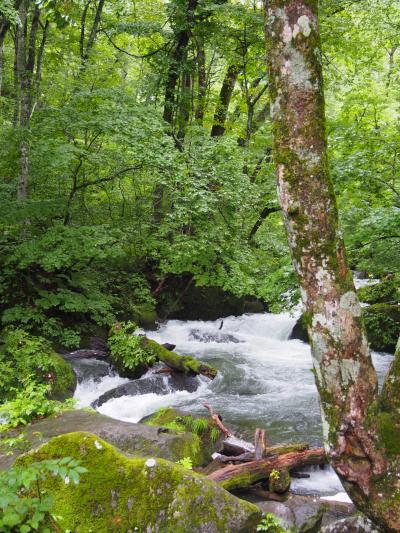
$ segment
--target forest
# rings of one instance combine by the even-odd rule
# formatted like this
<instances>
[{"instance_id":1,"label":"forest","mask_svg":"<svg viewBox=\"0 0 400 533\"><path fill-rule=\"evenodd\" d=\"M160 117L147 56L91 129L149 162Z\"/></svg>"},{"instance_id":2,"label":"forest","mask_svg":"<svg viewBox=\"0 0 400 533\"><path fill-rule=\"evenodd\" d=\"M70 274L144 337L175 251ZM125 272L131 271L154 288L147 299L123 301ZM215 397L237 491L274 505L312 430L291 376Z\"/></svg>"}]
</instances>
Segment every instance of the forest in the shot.
<instances>
[{"instance_id":1,"label":"forest","mask_svg":"<svg viewBox=\"0 0 400 533\"><path fill-rule=\"evenodd\" d=\"M245 533L351 533L400 531L400 4L394 0L0 0L0 475L0 532Z\"/></svg>"}]
</instances>

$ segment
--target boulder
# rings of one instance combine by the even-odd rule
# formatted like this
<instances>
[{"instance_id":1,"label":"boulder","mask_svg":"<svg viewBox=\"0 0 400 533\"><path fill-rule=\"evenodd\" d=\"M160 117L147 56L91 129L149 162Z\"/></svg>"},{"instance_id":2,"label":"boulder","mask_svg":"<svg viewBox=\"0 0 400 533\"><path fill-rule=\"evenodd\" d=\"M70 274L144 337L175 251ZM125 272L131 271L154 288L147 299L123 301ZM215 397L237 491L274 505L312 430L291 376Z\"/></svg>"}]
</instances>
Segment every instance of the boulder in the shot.
<instances>
[{"instance_id":1,"label":"boulder","mask_svg":"<svg viewBox=\"0 0 400 533\"><path fill-rule=\"evenodd\" d=\"M180 432L153 426L124 422L110 418L94 411L84 410L72 410L63 412L27 426L23 431L23 439L18 447L14 446L11 455L9 455L10 448L1 447L1 440L17 436L18 432L14 430L0 434L0 469L8 468L21 453L30 449L35 448L48 441L53 437L76 431L85 431L95 434L111 443L124 453L141 457L151 455L175 461L179 460L185 457L191 457L195 466L205 464L208 459L201 450L199 437L189 432Z\"/></svg>"},{"instance_id":2,"label":"boulder","mask_svg":"<svg viewBox=\"0 0 400 533\"><path fill-rule=\"evenodd\" d=\"M62 353L62 357L67 360L95 358L103 359L109 356L108 351L104 350L94 349L79 349L72 352Z\"/></svg>"},{"instance_id":3,"label":"boulder","mask_svg":"<svg viewBox=\"0 0 400 533\"><path fill-rule=\"evenodd\" d=\"M212 457L216 450L222 449L222 443L226 436L218 431L211 418L206 418L198 414L193 414L170 407L160 409L154 413L143 418L140 422L151 426L159 426L164 428L175 429L186 432L188 431L193 433L199 437L199 450L196 456L199 464L207 465L212 461Z\"/></svg>"},{"instance_id":4,"label":"boulder","mask_svg":"<svg viewBox=\"0 0 400 533\"><path fill-rule=\"evenodd\" d=\"M43 481L42 488L52 495L53 503L52 514L59 517L59 528L63 531L76 531L80 533L124 531L191 533L252 533L255 529L262 515L257 507L230 494L205 478L181 466L159 458L126 458L110 445L96 436L88 433L78 432L57 437L35 451L20 458L19 462L24 465L37 461L67 457L77 458L88 471L80 476L80 484L68 483L52 476Z\"/></svg>"},{"instance_id":5,"label":"boulder","mask_svg":"<svg viewBox=\"0 0 400 533\"><path fill-rule=\"evenodd\" d=\"M77 359L71 360L71 365L77 377L78 383L91 379L96 382L100 381L104 377L111 374L111 367L106 361L102 361L97 359L88 359L85 358L81 359Z\"/></svg>"},{"instance_id":6,"label":"boulder","mask_svg":"<svg viewBox=\"0 0 400 533\"><path fill-rule=\"evenodd\" d=\"M156 374L121 385L102 394L92 405L95 409L111 399L118 398L124 396L134 396L152 393L161 395L165 395L177 391L182 391L195 392L200 385L200 381L195 377L173 372L170 374Z\"/></svg>"},{"instance_id":7,"label":"boulder","mask_svg":"<svg viewBox=\"0 0 400 533\"><path fill-rule=\"evenodd\" d=\"M356 510L352 504L334 501L325 501L313 496L304 496L291 493L284 501L276 501L266 500L266 492L254 487L243 496L248 500L254 503L266 514L270 513L276 516L283 527L288 530L300 533L315 533L320 531L321 526L326 526L340 520L354 516Z\"/></svg>"},{"instance_id":8,"label":"boulder","mask_svg":"<svg viewBox=\"0 0 400 533\"><path fill-rule=\"evenodd\" d=\"M381 533L382 530L376 528L366 517L362 516L353 516L355 517L346 518L328 525L324 527L319 531L322 533Z\"/></svg>"}]
</instances>

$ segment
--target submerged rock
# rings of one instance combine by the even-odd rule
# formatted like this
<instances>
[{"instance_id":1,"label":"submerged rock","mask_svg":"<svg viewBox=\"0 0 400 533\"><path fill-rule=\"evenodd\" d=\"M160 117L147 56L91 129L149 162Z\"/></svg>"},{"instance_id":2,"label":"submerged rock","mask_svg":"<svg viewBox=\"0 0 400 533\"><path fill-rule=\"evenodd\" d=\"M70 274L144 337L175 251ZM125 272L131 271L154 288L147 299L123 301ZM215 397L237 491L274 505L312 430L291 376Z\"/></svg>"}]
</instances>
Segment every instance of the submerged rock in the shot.
<instances>
[{"instance_id":1,"label":"submerged rock","mask_svg":"<svg viewBox=\"0 0 400 533\"><path fill-rule=\"evenodd\" d=\"M111 367L107 362L95 359L88 359L85 358L81 359L71 360L71 365L77 377L78 382L80 383L84 381L92 379L93 381L97 382L106 376L111 374Z\"/></svg>"},{"instance_id":2,"label":"submerged rock","mask_svg":"<svg viewBox=\"0 0 400 533\"><path fill-rule=\"evenodd\" d=\"M195 392L200 385L200 381L195 377L173 372L170 374L164 374L154 375L121 385L102 394L98 399L91 405L96 408L108 401L112 399L124 396L134 396L152 393L161 395L165 395L177 391L182 391Z\"/></svg>"},{"instance_id":3,"label":"submerged rock","mask_svg":"<svg viewBox=\"0 0 400 533\"><path fill-rule=\"evenodd\" d=\"M50 477L44 481L42 486L53 498L53 514L60 517L59 522L60 529L74 531L81 533L115 531L132 531L136 529L150 533L162 532L187 533L236 533L253 532L261 517L258 507L239 499L205 478L181 466L162 459L127 458L118 453L114 448L94 435L78 432L55 438L34 452L19 459L22 464L68 456L78 460L89 472L82 474L79 485L72 483L67 484L57 478Z\"/></svg>"},{"instance_id":4,"label":"submerged rock","mask_svg":"<svg viewBox=\"0 0 400 533\"><path fill-rule=\"evenodd\" d=\"M189 338L191 340L195 340L206 343L212 342L221 343L238 343L243 342L238 339L232 335L219 332L205 332L195 329L190 331Z\"/></svg>"},{"instance_id":5,"label":"submerged rock","mask_svg":"<svg viewBox=\"0 0 400 533\"><path fill-rule=\"evenodd\" d=\"M20 454L30 449L35 448L48 441L53 437L76 431L85 431L95 434L109 442L126 454L144 457L152 455L175 461L179 460L185 457L192 457L194 466L201 465L207 462L208 458L201 449L199 437L189 432L180 432L164 429L157 426L150 426L125 422L110 418L94 411L82 410L73 410L64 412L37 422L26 427L23 431L24 438L19 448L14 447L12 455L8 455L10 448L2 449L0 437L0 469L8 468ZM2 438L14 437L19 433L15 430L1 434Z\"/></svg>"}]
</instances>

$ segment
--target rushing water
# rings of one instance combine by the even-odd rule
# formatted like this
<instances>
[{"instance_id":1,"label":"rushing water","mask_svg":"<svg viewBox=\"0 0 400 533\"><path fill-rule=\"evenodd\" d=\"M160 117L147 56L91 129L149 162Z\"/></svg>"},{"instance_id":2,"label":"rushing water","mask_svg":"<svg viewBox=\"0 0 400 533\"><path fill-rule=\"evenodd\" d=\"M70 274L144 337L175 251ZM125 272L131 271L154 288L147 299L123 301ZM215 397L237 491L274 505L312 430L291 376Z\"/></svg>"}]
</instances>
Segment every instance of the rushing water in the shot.
<instances>
[{"instance_id":1,"label":"rushing water","mask_svg":"<svg viewBox=\"0 0 400 533\"><path fill-rule=\"evenodd\" d=\"M226 318L211 322L170 320L161 325L157 331L146 332L147 336L161 343L168 342L176 344L176 352L189 354L211 364L219 370L218 376L212 381L200 377L201 384L197 391L192 393L180 391L165 395L147 394L139 396L125 396L110 400L98 408L100 412L117 419L134 422L164 406L174 406L180 409L208 416L203 404L206 400L223 417L224 423L250 438L256 427L266 428L268 443L296 441L305 441L313 445L321 445L322 437L318 397L311 368L310 346L299 340L288 340L297 318L287 313L277 315L265 313ZM128 381L116 375L109 375L96 380L86 380L77 387L76 396L81 406L88 405L103 392ZM334 494L341 490L340 482L330 470L323 472L315 471L310 480L296 480L293 486L305 493ZM387 354L373 353L373 359L380 381L393 358Z\"/></svg>"}]
</instances>

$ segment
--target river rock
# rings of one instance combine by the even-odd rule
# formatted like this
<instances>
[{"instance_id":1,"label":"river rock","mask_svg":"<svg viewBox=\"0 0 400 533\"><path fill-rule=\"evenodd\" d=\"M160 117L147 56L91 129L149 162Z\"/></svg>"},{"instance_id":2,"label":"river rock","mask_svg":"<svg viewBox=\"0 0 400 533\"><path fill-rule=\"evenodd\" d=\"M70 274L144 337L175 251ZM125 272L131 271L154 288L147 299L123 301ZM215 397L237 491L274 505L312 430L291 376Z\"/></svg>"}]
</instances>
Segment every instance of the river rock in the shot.
<instances>
[{"instance_id":1,"label":"river rock","mask_svg":"<svg viewBox=\"0 0 400 533\"><path fill-rule=\"evenodd\" d=\"M63 358L68 360L79 359L86 358L84 359L92 358L96 358L103 359L109 356L108 351L97 349L79 349L74 351L66 353L61 354Z\"/></svg>"},{"instance_id":2,"label":"river rock","mask_svg":"<svg viewBox=\"0 0 400 533\"><path fill-rule=\"evenodd\" d=\"M182 391L195 392L200 385L200 381L195 377L181 373L171 372L171 374L152 375L148 377L136 380L119 386L106 392L91 405L96 408L108 401L112 399L124 396L134 396L152 393L164 395L177 391Z\"/></svg>"},{"instance_id":3,"label":"river rock","mask_svg":"<svg viewBox=\"0 0 400 533\"><path fill-rule=\"evenodd\" d=\"M81 359L77 359L71 360L71 365L77 377L78 383L91 379L96 382L98 382L104 377L111 374L111 368L109 364L105 361L94 359L88 359L85 358Z\"/></svg>"},{"instance_id":4,"label":"river rock","mask_svg":"<svg viewBox=\"0 0 400 533\"><path fill-rule=\"evenodd\" d=\"M57 415L41 420L26 427L23 431L24 438L18 446L12 448L12 454L8 455L9 448L1 448L1 440L18 435L17 429L0 435L0 469L8 468L20 454L30 449L35 448L48 441L53 437L76 431L84 431L92 433L114 445L123 452L130 455L145 456L153 455L174 461L191 456L194 460L194 466L206 464L209 459L209 455L199 448L199 437L189 432L178 432L163 429L158 426L150 426L125 422L110 418L94 411L77 410L63 412Z\"/></svg>"},{"instance_id":5,"label":"river rock","mask_svg":"<svg viewBox=\"0 0 400 533\"><path fill-rule=\"evenodd\" d=\"M261 491L256 487L254 487L241 495L247 500L254 503L266 514L271 513L276 516L281 524L285 529L299 533L314 533L319 532L321 527L325 526L352 516L355 514L355 508L353 504L334 501L325 501L313 496L306 496L290 493L288 497L283 501L276 501L266 500L265 491Z\"/></svg>"},{"instance_id":6,"label":"river rock","mask_svg":"<svg viewBox=\"0 0 400 533\"><path fill-rule=\"evenodd\" d=\"M164 532L189 533L241 533L254 531L262 515L257 507L230 494L209 480L181 466L159 458L126 458L106 442L89 433L79 432L56 437L36 451L22 457L19 463L26 465L36 461L61 458L67 456L79 460L88 471L81 475L80 484L68 483L51 476L42 482L42 489L51 494L53 501L52 513L59 517L60 530L77 531L81 533L115 531L145 531L149 533Z\"/></svg>"},{"instance_id":7,"label":"river rock","mask_svg":"<svg viewBox=\"0 0 400 533\"><path fill-rule=\"evenodd\" d=\"M205 332L195 329L190 331L189 338L191 340L195 340L206 343L212 342L221 343L238 343L243 342L238 339L232 335L219 332Z\"/></svg>"},{"instance_id":8,"label":"river rock","mask_svg":"<svg viewBox=\"0 0 400 533\"><path fill-rule=\"evenodd\" d=\"M380 533L381 531L374 526L373 523L363 516L355 516L353 517L347 518L333 523L329 525L322 528L320 533Z\"/></svg>"}]
</instances>

